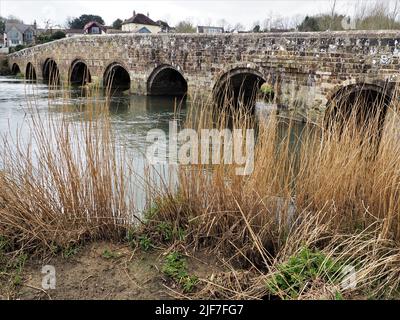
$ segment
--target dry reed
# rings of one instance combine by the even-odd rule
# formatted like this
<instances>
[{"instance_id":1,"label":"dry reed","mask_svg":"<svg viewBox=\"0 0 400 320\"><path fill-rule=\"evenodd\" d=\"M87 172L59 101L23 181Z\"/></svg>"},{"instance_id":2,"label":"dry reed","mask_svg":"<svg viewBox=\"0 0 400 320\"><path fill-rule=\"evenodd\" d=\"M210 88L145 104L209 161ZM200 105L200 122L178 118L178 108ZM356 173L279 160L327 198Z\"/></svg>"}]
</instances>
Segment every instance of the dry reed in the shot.
<instances>
[{"instance_id":1,"label":"dry reed","mask_svg":"<svg viewBox=\"0 0 400 320\"><path fill-rule=\"evenodd\" d=\"M221 256L231 269L230 273L211 280L204 280L199 296L217 292L216 297L243 298L260 298L269 294L266 283L279 270L279 266L305 247L323 252L327 259L357 265L359 290L363 289L375 295L390 295L398 290L400 275L399 164L400 154L397 106L394 98L382 132L379 128L380 114L376 114L360 128L357 112L350 113L345 124L333 122L325 127L308 127L294 143L290 138L294 123L289 121L287 134L282 137L277 132L281 119L273 115L267 121L257 124L247 109L228 102L218 109L211 107L210 100L193 101L194 108L188 114L186 126L200 130L206 128L222 129L233 128L244 130L251 127L257 131L253 172L246 176L237 176L234 164L224 164L222 151L220 164L207 165L197 164L180 166L178 191L164 182L163 188L148 186L157 208L137 232L145 232L158 241L156 230L160 223L169 223L176 229L184 230L186 237L178 239L190 250L205 248ZM106 104L102 105L97 102L82 113L82 121L73 123L66 118L45 118L35 109L31 110L31 140L26 145L19 139L12 141L9 136L3 139L2 162L3 169L0 175L0 235L12 240L15 247L29 249L63 247L83 240L110 239L122 240L132 220L134 207L127 180L132 177L126 154L116 147ZM301 288L297 298L311 298L335 293L335 282L324 282L319 278ZM288 291L274 292L281 298L288 298ZM240 271L245 266L246 272Z\"/></svg>"}]
</instances>

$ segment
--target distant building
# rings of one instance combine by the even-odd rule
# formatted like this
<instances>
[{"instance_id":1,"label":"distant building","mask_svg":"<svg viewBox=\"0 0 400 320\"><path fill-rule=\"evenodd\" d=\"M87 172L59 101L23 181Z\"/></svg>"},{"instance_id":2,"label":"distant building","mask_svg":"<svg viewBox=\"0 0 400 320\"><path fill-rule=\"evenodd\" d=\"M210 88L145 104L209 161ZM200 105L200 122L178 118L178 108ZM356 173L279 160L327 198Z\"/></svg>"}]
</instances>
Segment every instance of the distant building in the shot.
<instances>
[{"instance_id":1,"label":"distant building","mask_svg":"<svg viewBox=\"0 0 400 320\"><path fill-rule=\"evenodd\" d=\"M20 45L29 45L35 43L36 31L36 24L30 25L25 24L16 22L10 22L6 21L5 26L5 31L3 37L3 42L5 47L14 47Z\"/></svg>"},{"instance_id":2,"label":"distant building","mask_svg":"<svg viewBox=\"0 0 400 320\"><path fill-rule=\"evenodd\" d=\"M168 23L164 21L161 20L157 20L156 22L161 28L161 32L165 33L174 32L175 30L175 28L170 27Z\"/></svg>"},{"instance_id":3,"label":"distant building","mask_svg":"<svg viewBox=\"0 0 400 320\"><path fill-rule=\"evenodd\" d=\"M125 34L130 32L119 30L121 29L114 29L111 27L107 27L107 34Z\"/></svg>"},{"instance_id":4,"label":"distant building","mask_svg":"<svg viewBox=\"0 0 400 320\"><path fill-rule=\"evenodd\" d=\"M83 34L89 34L94 35L105 34L106 32L106 27L101 24L95 21L91 21L84 26L83 30Z\"/></svg>"},{"instance_id":5,"label":"distant building","mask_svg":"<svg viewBox=\"0 0 400 320\"><path fill-rule=\"evenodd\" d=\"M66 35L67 38L75 36L83 35L83 30L81 29L65 29L64 31Z\"/></svg>"},{"instance_id":6,"label":"distant building","mask_svg":"<svg viewBox=\"0 0 400 320\"><path fill-rule=\"evenodd\" d=\"M132 17L124 21L122 25L122 31L137 33L158 33L162 31L162 27L154 21L147 16L143 14L139 13L137 15L135 11L134 11Z\"/></svg>"},{"instance_id":7,"label":"distant building","mask_svg":"<svg viewBox=\"0 0 400 320\"><path fill-rule=\"evenodd\" d=\"M224 28L222 27L204 26L197 26L197 33L213 33L211 34L220 33L224 33Z\"/></svg>"},{"instance_id":8,"label":"distant building","mask_svg":"<svg viewBox=\"0 0 400 320\"><path fill-rule=\"evenodd\" d=\"M288 29L276 28L272 28L268 31L272 33L277 33L292 32L297 31L294 29Z\"/></svg>"}]
</instances>

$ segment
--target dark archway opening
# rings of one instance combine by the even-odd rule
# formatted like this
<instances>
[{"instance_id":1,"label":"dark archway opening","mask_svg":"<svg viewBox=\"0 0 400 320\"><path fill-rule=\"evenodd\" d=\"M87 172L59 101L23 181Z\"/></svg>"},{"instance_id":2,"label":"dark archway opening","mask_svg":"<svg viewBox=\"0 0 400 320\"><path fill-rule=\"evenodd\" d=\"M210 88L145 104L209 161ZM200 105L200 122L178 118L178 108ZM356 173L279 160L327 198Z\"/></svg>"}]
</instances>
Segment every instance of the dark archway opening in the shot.
<instances>
[{"instance_id":1,"label":"dark archway opening","mask_svg":"<svg viewBox=\"0 0 400 320\"><path fill-rule=\"evenodd\" d=\"M111 64L107 69L104 75L103 80L103 85L106 90L121 91L125 91L130 89L130 76L128 72L125 68L118 64Z\"/></svg>"},{"instance_id":2,"label":"dark archway opening","mask_svg":"<svg viewBox=\"0 0 400 320\"><path fill-rule=\"evenodd\" d=\"M91 75L89 70L87 66L84 62L80 61L76 61L72 63L72 64L70 72L70 81L71 85L83 86L91 82Z\"/></svg>"},{"instance_id":3,"label":"dark archway opening","mask_svg":"<svg viewBox=\"0 0 400 320\"><path fill-rule=\"evenodd\" d=\"M11 71L12 75L16 75L21 73L19 66L15 63L12 65Z\"/></svg>"},{"instance_id":4,"label":"dark archway opening","mask_svg":"<svg viewBox=\"0 0 400 320\"><path fill-rule=\"evenodd\" d=\"M257 71L250 69L235 69L222 76L221 78L214 88L214 97L216 104L220 107L225 107L244 108L247 110L254 111L255 104L260 88L266 81Z\"/></svg>"},{"instance_id":5,"label":"dark archway opening","mask_svg":"<svg viewBox=\"0 0 400 320\"><path fill-rule=\"evenodd\" d=\"M384 89L380 87L372 85L350 85L339 90L333 97L329 103L325 117L325 122L327 130L334 130L342 135L345 129L349 129L353 132L358 132L362 137L367 139L372 143L379 145L389 104L391 101L391 95Z\"/></svg>"},{"instance_id":6,"label":"dark archway opening","mask_svg":"<svg viewBox=\"0 0 400 320\"><path fill-rule=\"evenodd\" d=\"M158 96L176 96L181 97L186 95L188 88L187 82L184 78L181 73L174 68L169 66L164 66L155 70L149 78L148 82L148 86L147 90L149 95Z\"/></svg>"},{"instance_id":7,"label":"dark archway opening","mask_svg":"<svg viewBox=\"0 0 400 320\"><path fill-rule=\"evenodd\" d=\"M391 100L391 96L382 89L374 86L356 86L345 87L337 92L328 104L326 119L328 125L332 125L335 122L341 124L345 124L353 120L359 126L366 126L375 120L379 125L383 125L387 110Z\"/></svg>"},{"instance_id":8,"label":"dark archway opening","mask_svg":"<svg viewBox=\"0 0 400 320\"><path fill-rule=\"evenodd\" d=\"M29 62L26 67L25 78L27 80L36 80L36 72L34 66Z\"/></svg>"},{"instance_id":9,"label":"dark archway opening","mask_svg":"<svg viewBox=\"0 0 400 320\"><path fill-rule=\"evenodd\" d=\"M51 59L47 59L44 64L43 69L43 79L46 84L51 85L59 85L60 83L60 75L58 67L55 61Z\"/></svg>"}]
</instances>

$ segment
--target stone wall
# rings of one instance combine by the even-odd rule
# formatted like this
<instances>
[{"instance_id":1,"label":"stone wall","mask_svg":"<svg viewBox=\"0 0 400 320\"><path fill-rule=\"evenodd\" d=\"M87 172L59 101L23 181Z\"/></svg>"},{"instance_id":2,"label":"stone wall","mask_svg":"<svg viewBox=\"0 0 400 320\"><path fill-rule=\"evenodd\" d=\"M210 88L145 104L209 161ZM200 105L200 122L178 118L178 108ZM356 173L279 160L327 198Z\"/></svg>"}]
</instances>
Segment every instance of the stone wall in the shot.
<instances>
[{"instance_id":1,"label":"stone wall","mask_svg":"<svg viewBox=\"0 0 400 320\"><path fill-rule=\"evenodd\" d=\"M223 75L232 70L244 70L261 74L266 81L274 85L279 104L283 106L297 106L299 113L315 118L324 114L326 105L331 96L341 88L353 84L367 84L383 87L388 83L390 88L397 82L400 56L400 33L393 31L381 31L365 32L354 31L348 32L298 33L221 34L212 35L202 34L163 34L153 35L133 34L82 36L64 39L26 49L8 56L10 68L16 62L24 74L28 61L34 64L38 78L42 78L43 63L50 57L56 61L63 81L67 83L70 66L77 59L85 61L93 79L101 84L105 70L112 63L117 62L129 71L131 82L131 94L147 94L147 82L153 71L163 65L170 65L180 72L187 81L189 94L199 90L210 94Z\"/></svg>"}]
</instances>

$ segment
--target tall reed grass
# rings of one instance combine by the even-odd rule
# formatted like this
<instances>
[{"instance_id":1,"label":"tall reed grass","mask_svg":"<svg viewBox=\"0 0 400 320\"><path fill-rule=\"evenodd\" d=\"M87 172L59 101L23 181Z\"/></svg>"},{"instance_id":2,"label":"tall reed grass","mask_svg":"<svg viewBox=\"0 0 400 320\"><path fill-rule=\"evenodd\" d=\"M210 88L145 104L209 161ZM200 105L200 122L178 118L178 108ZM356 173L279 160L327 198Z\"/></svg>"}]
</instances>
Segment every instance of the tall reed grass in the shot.
<instances>
[{"instance_id":1,"label":"tall reed grass","mask_svg":"<svg viewBox=\"0 0 400 320\"><path fill-rule=\"evenodd\" d=\"M234 272L237 281L229 282L209 283L213 290L205 290L204 296L210 296L210 291L224 292L223 297L261 297L268 293L266 281L279 270L278 266L297 254L306 247L312 250L323 250L325 259L334 259L335 263L353 264L357 269L358 285L356 290L365 289L373 295L391 294L399 289L400 269L399 189L400 175L399 120L397 100L393 98L391 106L371 106L381 111L370 114L360 126L360 109L370 107L356 101L345 119L330 118L328 126L307 126L299 139L291 140L293 122L289 121L287 134L282 140L276 132L281 118L272 115L266 122L254 123L252 115L243 110L233 111L234 105L226 105L221 109L211 111L207 103L197 108L195 114L190 115L186 124L199 130L206 128L257 128L257 140L253 174L246 176L236 176L235 166L223 164L223 151L221 157L221 164L181 166L178 193L164 189L160 194L157 213L153 218L153 224L168 221L176 228L187 230L186 247L195 251L203 247L220 256L235 270L242 268L253 270L254 274L249 278L246 272L240 274L247 280L239 281L240 273ZM313 296L309 283L300 288L298 298ZM281 298L289 297L288 291L277 291ZM382 113L387 111L386 120L382 129ZM323 282L322 286L325 291L329 284Z\"/></svg>"},{"instance_id":2,"label":"tall reed grass","mask_svg":"<svg viewBox=\"0 0 400 320\"><path fill-rule=\"evenodd\" d=\"M47 248L53 250L75 244L86 240L103 239L119 239L124 236L126 228L134 212L132 197L127 191L127 178L129 174L129 163L124 152L116 147L115 138L110 127L108 108L105 103L93 100L88 97L82 106L77 120L72 121L68 113L69 107L61 105L56 113L50 109L44 113L38 108L35 101L30 101L27 107L28 116L23 126L28 126L29 138L22 137L20 129L16 134L11 132L3 136L1 155L2 170L0 177L0 234L10 240L16 248L32 249ZM56 97L57 93L53 92L49 105L57 99L66 99L66 97Z\"/></svg>"},{"instance_id":3,"label":"tall reed grass","mask_svg":"<svg viewBox=\"0 0 400 320\"><path fill-rule=\"evenodd\" d=\"M160 186L149 185L149 192L154 200L149 215L137 218L144 222L136 232L145 232L156 241L162 241L156 231L161 222L169 224L176 230L183 230L185 236L177 239L187 250L205 249L220 256L232 271L212 280L204 280L205 285L199 293L201 297L248 298L260 298L271 293L268 283L281 269L281 265L305 250L323 253L325 264L330 260L342 264L353 264L357 269L358 290L367 291L375 296L390 295L400 287L400 256L399 185L400 177L399 116L395 98L389 107L384 129L378 129L380 113L360 128L357 111L349 115L345 124L333 121L327 126L316 127L309 125L298 139L292 140L293 122L289 121L286 137L276 133L281 119L275 115L257 124L247 108L237 108L237 102L214 108L211 101L192 98L194 107L187 115L186 127L195 129L212 128L218 129L235 128L242 130L253 128L257 131L253 172L246 176L237 176L234 165L224 164L222 151L220 164L207 165L197 164L180 166L178 187L165 183ZM65 247L72 243L102 239L122 240L132 224L135 207L129 181L133 174L127 165L131 161L126 153L117 148L106 105L88 98L87 105L80 122L72 122L66 117L43 116L34 106L30 111L31 140L27 142L17 138L3 137L2 168L0 175L0 234L11 240L15 247L27 249ZM320 295L322 290L335 293L337 282L322 280L324 270L320 268L312 282L302 283L295 298L308 298ZM282 298L293 297L289 291L279 286L273 293Z\"/></svg>"}]
</instances>

